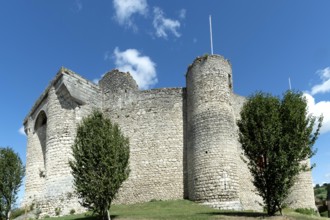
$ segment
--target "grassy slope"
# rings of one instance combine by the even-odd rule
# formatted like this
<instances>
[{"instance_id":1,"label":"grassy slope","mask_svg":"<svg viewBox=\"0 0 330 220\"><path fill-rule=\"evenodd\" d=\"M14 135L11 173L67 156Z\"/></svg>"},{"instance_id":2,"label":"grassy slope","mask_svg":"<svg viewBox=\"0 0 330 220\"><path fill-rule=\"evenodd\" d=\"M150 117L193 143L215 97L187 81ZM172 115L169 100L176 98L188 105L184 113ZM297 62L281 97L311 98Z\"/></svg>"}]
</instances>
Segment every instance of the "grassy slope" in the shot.
<instances>
[{"instance_id":1,"label":"grassy slope","mask_svg":"<svg viewBox=\"0 0 330 220\"><path fill-rule=\"evenodd\" d=\"M300 220L325 219L303 215L297 213L291 212L285 213L285 216L265 217L264 213L248 212L228 212L212 209L208 207L184 200L178 200L176 201L162 201L152 202L130 205L116 205L112 206L111 211L112 219L118 220L139 219L139 220L146 219L192 219L192 220L196 219L200 220L207 219L260 219L283 220L285 219ZM53 219L60 220L83 219L85 220L98 219L93 217L87 217L84 215L74 215L72 216L62 217Z\"/></svg>"}]
</instances>

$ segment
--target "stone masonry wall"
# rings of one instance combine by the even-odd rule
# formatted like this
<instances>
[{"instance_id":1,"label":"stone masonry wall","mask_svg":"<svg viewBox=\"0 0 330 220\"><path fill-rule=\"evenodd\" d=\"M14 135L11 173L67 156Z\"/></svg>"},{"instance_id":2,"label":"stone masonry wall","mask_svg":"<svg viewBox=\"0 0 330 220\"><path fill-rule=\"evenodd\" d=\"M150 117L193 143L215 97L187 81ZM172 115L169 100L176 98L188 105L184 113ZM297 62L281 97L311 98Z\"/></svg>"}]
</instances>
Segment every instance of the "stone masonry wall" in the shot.
<instances>
[{"instance_id":1,"label":"stone masonry wall","mask_svg":"<svg viewBox=\"0 0 330 220\"><path fill-rule=\"evenodd\" d=\"M221 56L213 55L197 58L189 68L187 74L187 88L166 88L141 91L130 74L115 70L104 75L97 86L66 68L62 68L37 101L23 122L27 136L27 152L25 194L23 205L35 203L41 211L41 216L49 215L54 216L56 208L61 210L61 214L68 214L72 208L79 212L84 211L74 193L73 180L68 163L71 158L71 147L74 141L77 126L81 120L95 109L100 109L116 123L130 140L130 175L120 190L115 203L134 203L155 200L181 199L186 198L218 208L227 209L261 210L261 198L257 195L247 166L242 159L242 150L238 140L238 130L236 123L245 98L233 94L231 64ZM292 207L314 207L314 200L310 171L300 175L288 200Z\"/></svg>"},{"instance_id":2,"label":"stone masonry wall","mask_svg":"<svg viewBox=\"0 0 330 220\"><path fill-rule=\"evenodd\" d=\"M153 200L182 199L184 194L183 179L183 107L183 89L157 89L153 90L139 91L134 87L109 92L105 95L103 101L103 111L111 118L113 122L118 123L124 134L129 137L130 143L130 166L131 172L129 178L123 185L115 202L118 203L133 203ZM104 81L101 81L103 87L107 87Z\"/></svg>"},{"instance_id":3,"label":"stone masonry wall","mask_svg":"<svg viewBox=\"0 0 330 220\"><path fill-rule=\"evenodd\" d=\"M45 159L43 154L43 150L42 143L46 143L45 135L41 135L47 128L47 123L42 125L35 131L34 122L37 121L37 113L44 112L45 107L46 109L47 98L45 98L44 101L35 112L37 112L30 116L27 121L25 130L27 135L27 148L26 171L25 196L24 200L28 202L35 200L40 198L43 192L45 184L45 180L40 177L45 170Z\"/></svg>"},{"instance_id":4,"label":"stone masonry wall","mask_svg":"<svg viewBox=\"0 0 330 220\"><path fill-rule=\"evenodd\" d=\"M27 167L26 192L23 204L35 203L42 211L41 216L46 214L55 215L55 208L61 208L64 214L69 213L70 209L63 207L59 207L58 201L60 197L64 204L64 195L73 195L65 199L65 201L69 200L72 205L70 207L78 211L83 210L74 194L73 179L68 163L71 158L71 147L74 141L76 130L76 126L83 117L90 113L93 108L102 108L94 103L101 104L101 100L98 88L88 81L65 69L61 69L59 73L55 79L46 90L47 92L43 94L40 98L43 102L36 106L31 116L27 118L24 124L28 133ZM40 115L44 115L44 122L39 122Z\"/></svg>"}]
</instances>

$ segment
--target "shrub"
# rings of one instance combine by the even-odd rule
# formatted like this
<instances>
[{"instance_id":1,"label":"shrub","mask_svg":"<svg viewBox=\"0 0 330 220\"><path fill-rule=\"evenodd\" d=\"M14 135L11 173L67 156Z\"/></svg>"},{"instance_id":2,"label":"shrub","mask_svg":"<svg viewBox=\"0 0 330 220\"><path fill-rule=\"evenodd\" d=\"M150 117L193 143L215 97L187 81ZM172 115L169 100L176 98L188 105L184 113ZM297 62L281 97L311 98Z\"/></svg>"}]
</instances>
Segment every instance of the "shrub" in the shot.
<instances>
[{"instance_id":1,"label":"shrub","mask_svg":"<svg viewBox=\"0 0 330 220\"><path fill-rule=\"evenodd\" d=\"M34 210L35 204L36 203L31 203L29 207L29 210L32 211Z\"/></svg>"},{"instance_id":2,"label":"shrub","mask_svg":"<svg viewBox=\"0 0 330 220\"><path fill-rule=\"evenodd\" d=\"M75 214L75 209L71 209L70 212L71 215Z\"/></svg>"},{"instance_id":3,"label":"shrub","mask_svg":"<svg viewBox=\"0 0 330 220\"><path fill-rule=\"evenodd\" d=\"M40 215L42 212L40 208L38 206L36 209L35 216L36 214L36 219L39 219Z\"/></svg>"},{"instance_id":4,"label":"shrub","mask_svg":"<svg viewBox=\"0 0 330 220\"><path fill-rule=\"evenodd\" d=\"M62 208L58 207L56 208L55 209L55 215L58 216L61 214L61 209Z\"/></svg>"},{"instance_id":5,"label":"shrub","mask_svg":"<svg viewBox=\"0 0 330 220\"><path fill-rule=\"evenodd\" d=\"M24 214L25 212L26 211L22 208L18 208L13 210L12 209L11 216L10 215L11 219L14 219Z\"/></svg>"},{"instance_id":6,"label":"shrub","mask_svg":"<svg viewBox=\"0 0 330 220\"><path fill-rule=\"evenodd\" d=\"M317 211L311 208L299 208L295 209L295 211L296 212L307 215L317 215Z\"/></svg>"},{"instance_id":7,"label":"shrub","mask_svg":"<svg viewBox=\"0 0 330 220\"><path fill-rule=\"evenodd\" d=\"M68 192L67 195L67 199L72 199L73 195L73 193L72 192Z\"/></svg>"},{"instance_id":8,"label":"shrub","mask_svg":"<svg viewBox=\"0 0 330 220\"><path fill-rule=\"evenodd\" d=\"M328 217L328 211L323 211L325 212L320 212L320 216L323 217Z\"/></svg>"}]
</instances>

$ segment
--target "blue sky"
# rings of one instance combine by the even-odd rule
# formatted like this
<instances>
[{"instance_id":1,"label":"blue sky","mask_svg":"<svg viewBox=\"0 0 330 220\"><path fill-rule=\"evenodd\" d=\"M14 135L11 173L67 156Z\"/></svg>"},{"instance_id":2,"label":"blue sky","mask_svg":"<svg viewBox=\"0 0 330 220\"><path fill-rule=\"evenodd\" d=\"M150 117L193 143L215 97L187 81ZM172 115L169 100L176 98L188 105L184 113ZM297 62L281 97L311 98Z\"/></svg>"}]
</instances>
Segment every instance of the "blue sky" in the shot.
<instances>
[{"instance_id":1,"label":"blue sky","mask_svg":"<svg viewBox=\"0 0 330 220\"><path fill-rule=\"evenodd\" d=\"M319 150L312 160L316 165L313 174L314 183L330 182L330 22L330 1L326 0L267 0L207 0L203 1L167 0L98 0L94 1L82 0L58 0L54 1L34 0L0 0L0 69L1 73L0 96L1 103L0 112L0 146L11 146L17 151L25 163L26 137L20 133L22 121L34 103L60 68L64 66L92 81L96 81L105 73L115 67L125 71L129 70L143 89L166 87L185 87L185 74L188 66L197 57L210 52L209 27L209 15L212 15L214 53L223 55L231 61L233 70L234 92L240 95L247 96L258 90L280 95L289 87L287 78L291 78L292 88L305 92L309 102L311 112L315 114L324 113L325 123L319 139L315 146Z\"/></svg>"}]
</instances>

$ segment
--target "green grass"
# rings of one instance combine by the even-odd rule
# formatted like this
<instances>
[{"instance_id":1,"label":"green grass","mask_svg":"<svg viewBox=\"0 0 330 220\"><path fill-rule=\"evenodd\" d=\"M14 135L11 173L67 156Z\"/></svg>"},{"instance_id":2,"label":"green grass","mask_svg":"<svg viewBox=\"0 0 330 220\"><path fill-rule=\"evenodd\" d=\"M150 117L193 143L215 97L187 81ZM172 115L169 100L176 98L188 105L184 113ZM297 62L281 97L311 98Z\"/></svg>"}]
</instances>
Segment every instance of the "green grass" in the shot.
<instances>
[{"instance_id":1,"label":"green grass","mask_svg":"<svg viewBox=\"0 0 330 220\"><path fill-rule=\"evenodd\" d=\"M123 220L134 219L138 220L155 219L159 220L168 219L172 220L181 219L186 220L221 219L267 219L286 220L290 219L295 220L300 220L325 219L323 218L304 215L288 210L286 210L284 217L275 217L269 218L264 213L248 211L244 212L223 211L214 209L186 200L177 200L175 201L158 201L138 204L130 205L113 205L110 210L112 219L119 220ZM74 215L56 218L49 218L47 219L62 220L69 220L73 219L80 220L93 220L98 218L91 216L86 216L82 214L80 215Z\"/></svg>"}]
</instances>

